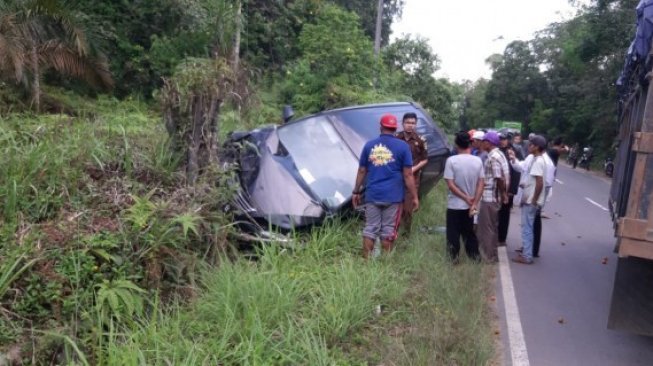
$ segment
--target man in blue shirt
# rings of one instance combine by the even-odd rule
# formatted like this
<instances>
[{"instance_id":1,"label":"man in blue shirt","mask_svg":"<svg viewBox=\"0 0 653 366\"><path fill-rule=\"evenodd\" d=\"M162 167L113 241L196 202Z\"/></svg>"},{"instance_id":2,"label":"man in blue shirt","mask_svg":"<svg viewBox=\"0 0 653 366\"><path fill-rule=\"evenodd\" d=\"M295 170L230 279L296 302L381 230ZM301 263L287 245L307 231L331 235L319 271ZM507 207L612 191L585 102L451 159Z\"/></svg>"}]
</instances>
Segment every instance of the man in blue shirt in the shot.
<instances>
[{"instance_id":1,"label":"man in blue shirt","mask_svg":"<svg viewBox=\"0 0 653 366\"><path fill-rule=\"evenodd\" d=\"M374 242L380 237L384 251L391 251L397 235L397 229L400 219L406 187L413 198L413 211L418 210L419 204L412 171L412 156L409 146L403 141L394 136L397 126L397 118L391 114L386 114L381 117L380 124L381 135L377 138L366 143L360 156L359 167L353 193L352 200L354 207L358 207L362 202L363 184L365 188L365 227L363 231L363 256L368 258L374 247Z\"/></svg>"}]
</instances>

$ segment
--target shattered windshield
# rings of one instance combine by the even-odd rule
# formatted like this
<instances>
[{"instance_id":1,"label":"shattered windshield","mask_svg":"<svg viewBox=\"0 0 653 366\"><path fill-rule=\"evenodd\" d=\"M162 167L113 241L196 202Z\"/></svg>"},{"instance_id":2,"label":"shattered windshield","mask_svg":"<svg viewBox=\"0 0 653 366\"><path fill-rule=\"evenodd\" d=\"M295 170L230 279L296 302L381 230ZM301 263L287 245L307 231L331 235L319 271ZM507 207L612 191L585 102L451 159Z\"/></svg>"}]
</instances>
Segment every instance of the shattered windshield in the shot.
<instances>
[{"instance_id":1,"label":"shattered windshield","mask_svg":"<svg viewBox=\"0 0 653 366\"><path fill-rule=\"evenodd\" d=\"M412 112L416 113L418 117L416 131L419 135L423 136L426 140L429 151L433 151L439 149L447 149L446 141L442 138L442 134L437 132L434 126L431 126L421 111L410 105L402 105L398 106L394 106L374 108L360 108L335 112L331 117L337 129L344 137L347 143L357 155L361 152L364 145L368 140L380 134L378 121L383 114L391 113L397 117L398 121L402 121L403 115L407 112ZM402 131L401 122L398 131Z\"/></svg>"},{"instance_id":2,"label":"shattered windshield","mask_svg":"<svg viewBox=\"0 0 653 366\"><path fill-rule=\"evenodd\" d=\"M336 208L343 204L352 191L358 166L358 162L356 158L329 121L323 116L317 116L297 123L286 125L278 129L279 139L292 158L300 175L313 192L330 208Z\"/></svg>"}]
</instances>

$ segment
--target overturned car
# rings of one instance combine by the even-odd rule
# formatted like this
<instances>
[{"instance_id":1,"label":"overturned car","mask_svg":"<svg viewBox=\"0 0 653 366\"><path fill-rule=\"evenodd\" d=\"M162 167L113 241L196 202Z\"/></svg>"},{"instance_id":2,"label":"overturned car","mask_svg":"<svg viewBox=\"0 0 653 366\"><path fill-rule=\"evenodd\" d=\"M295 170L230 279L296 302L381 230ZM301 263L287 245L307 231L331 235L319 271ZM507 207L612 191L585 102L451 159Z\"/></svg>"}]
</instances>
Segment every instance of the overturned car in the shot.
<instances>
[{"instance_id":1,"label":"overturned car","mask_svg":"<svg viewBox=\"0 0 653 366\"><path fill-rule=\"evenodd\" d=\"M379 135L379 119L383 114L392 113L400 120L405 113L412 112L418 115L417 133L426 141L428 153L428 163L421 174L420 197L432 189L442 176L445 160L449 154L450 148L445 135L419 105L412 103L386 103L351 107L325 111L289 122L280 126L272 125L245 132L232 132L225 144L225 157L228 164L233 164L238 171L239 187L233 203L236 214L248 219L266 223L284 229L298 228L319 223L331 215L347 212L352 209L351 196L357 172L359 156L365 143Z\"/></svg>"}]
</instances>

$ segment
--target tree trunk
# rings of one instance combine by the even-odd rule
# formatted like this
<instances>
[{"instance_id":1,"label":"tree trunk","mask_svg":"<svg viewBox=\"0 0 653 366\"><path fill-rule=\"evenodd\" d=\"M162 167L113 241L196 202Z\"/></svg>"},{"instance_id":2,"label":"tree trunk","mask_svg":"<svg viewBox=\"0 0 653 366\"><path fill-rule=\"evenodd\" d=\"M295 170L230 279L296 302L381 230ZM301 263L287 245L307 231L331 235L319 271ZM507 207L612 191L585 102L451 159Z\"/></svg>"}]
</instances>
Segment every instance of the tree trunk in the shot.
<instances>
[{"instance_id":1,"label":"tree trunk","mask_svg":"<svg viewBox=\"0 0 653 366\"><path fill-rule=\"evenodd\" d=\"M239 71L240 49L241 38L242 24L242 0L237 0L236 30L234 39L233 54L233 69L235 74L237 75Z\"/></svg>"},{"instance_id":2,"label":"tree trunk","mask_svg":"<svg viewBox=\"0 0 653 366\"><path fill-rule=\"evenodd\" d=\"M187 136L187 180L189 185L194 185L199 175L199 153L201 141L203 116L202 110L203 98L200 96L195 95L190 98L188 117L191 128Z\"/></svg>"},{"instance_id":3,"label":"tree trunk","mask_svg":"<svg viewBox=\"0 0 653 366\"><path fill-rule=\"evenodd\" d=\"M383 17L383 6L384 0L378 0L377 12L376 27L375 31L374 52L375 56L379 57L378 56L380 52L381 44L382 21Z\"/></svg>"},{"instance_id":4,"label":"tree trunk","mask_svg":"<svg viewBox=\"0 0 653 366\"><path fill-rule=\"evenodd\" d=\"M33 74L32 97L32 102L34 106L37 113L41 112L40 111L40 75L39 62L37 48L33 43L31 51L31 57Z\"/></svg>"},{"instance_id":5,"label":"tree trunk","mask_svg":"<svg viewBox=\"0 0 653 366\"><path fill-rule=\"evenodd\" d=\"M216 164L218 161L218 129L220 108L222 101L216 98L211 97L211 105L208 112L208 119L206 136L209 159L208 160L208 164Z\"/></svg>"}]
</instances>

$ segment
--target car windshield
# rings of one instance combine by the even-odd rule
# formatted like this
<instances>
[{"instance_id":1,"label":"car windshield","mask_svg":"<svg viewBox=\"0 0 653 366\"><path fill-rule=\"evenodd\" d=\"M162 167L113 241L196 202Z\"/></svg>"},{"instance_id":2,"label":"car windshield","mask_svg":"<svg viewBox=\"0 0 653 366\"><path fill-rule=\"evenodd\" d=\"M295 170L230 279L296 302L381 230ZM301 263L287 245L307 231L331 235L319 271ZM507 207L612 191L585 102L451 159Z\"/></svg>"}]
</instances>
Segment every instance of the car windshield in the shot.
<instances>
[{"instance_id":1,"label":"car windshield","mask_svg":"<svg viewBox=\"0 0 653 366\"><path fill-rule=\"evenodd\" d=\"M343 204L353 189L358 165L358 161L347 145L343 141L330 122L323 116L317 116L300 122L286 125L279 128L278 133L279 139L294 161L297 169L306 183L317 196L330 208L337 208Z\"/></svg>"},{"instance_id":2,"label":"car windshield","mask_svg":"<svg viewBox=\"0 0 653 366\"><path fill-rule=\"evenodd\" d=\"M356 109L340 111L336 111L331 117L336 127L343 135L347 143L355 153L358 156L367 141L379 135L379 126L378 121L383 114L392 113L400 122L406 112L412 112L416 113L418 117L416 131L419 135L424 136L429 147L429 151L446 148L446 142L441 138L440 134L436 133L435 128L430 126L422 112L410 105L394 106ZM401 131L401 121L398 131Z\"/></svg>"}]
</instances>

